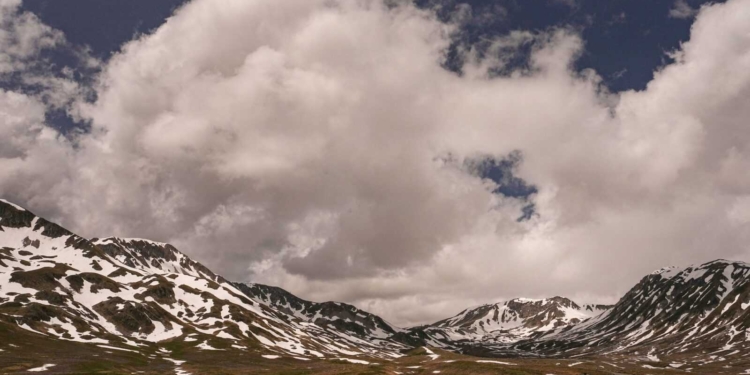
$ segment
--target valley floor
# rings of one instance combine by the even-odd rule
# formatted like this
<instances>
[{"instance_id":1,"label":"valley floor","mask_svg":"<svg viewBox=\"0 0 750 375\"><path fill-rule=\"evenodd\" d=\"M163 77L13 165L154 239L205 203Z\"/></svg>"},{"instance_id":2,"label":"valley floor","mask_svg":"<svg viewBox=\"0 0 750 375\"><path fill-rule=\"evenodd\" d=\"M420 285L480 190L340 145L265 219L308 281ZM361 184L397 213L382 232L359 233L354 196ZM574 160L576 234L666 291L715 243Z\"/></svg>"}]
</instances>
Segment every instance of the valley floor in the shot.
<instances>
[{"instance_id":1,"label":"valley floor","mask_svg":"<svg viewBox=\"0 0 750 375\"><path fill-rule=\"evenodd\" d=\"M695 366L684 364L678 368L669 367L670 363L651 361L645 358L520 359L472 357L434 349L414 349L401 358L391 361L361 357L345 359L304 360L274 355L262 348L250 348L243 350L217 346L217 350L203 350L184 342L164 342L134 349L130 349L58 340L35 334L6 323L0 323L0 374L27 374L31 371L44 374L245 374L455 374L572 375L586 374L595 375L628 374L737 374L750 373L750 360L727 367L726 363L713 363Z\"/></svg>"}]
</instances>

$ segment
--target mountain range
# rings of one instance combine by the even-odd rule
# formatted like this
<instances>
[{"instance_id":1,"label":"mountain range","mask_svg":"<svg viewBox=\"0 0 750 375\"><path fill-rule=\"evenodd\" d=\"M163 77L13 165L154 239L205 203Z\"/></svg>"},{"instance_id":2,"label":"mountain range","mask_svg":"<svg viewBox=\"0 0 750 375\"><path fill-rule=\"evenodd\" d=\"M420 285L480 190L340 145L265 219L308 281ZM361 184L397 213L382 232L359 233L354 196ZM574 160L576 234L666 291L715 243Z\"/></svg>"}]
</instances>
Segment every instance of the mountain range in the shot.
<instances>
[{"instance_id":1,"label":"mountain range","mask_svg":"<svg viewBox=\"0 0 750 375\"><path fill-rule=\"evenodd\" d=\"M201 351L229 351L272 359L284 357L301 361L334 360L356 364L395 361L424 346L430 359L440 351L487 357L540 358L603 358L620 363L641 363L645 366L699 371L702 366L746 366L750 349L750 264L721 260L684 268L666 268L647 275L614 305L582 305L561 296L542 299L519 298L472 308L432 324L409 328L396 327L380 317L344 303L306 301L276 286L230 282L169 244L142 239L113 237L86 239L11 202L0 200L0 337L10 346L15 337L34 337L58 343L79 343L95 349L143 354L148 358L166 358L165 345ZM0 357L13 348L0 346Z\"/></svg>"}]
</instances>

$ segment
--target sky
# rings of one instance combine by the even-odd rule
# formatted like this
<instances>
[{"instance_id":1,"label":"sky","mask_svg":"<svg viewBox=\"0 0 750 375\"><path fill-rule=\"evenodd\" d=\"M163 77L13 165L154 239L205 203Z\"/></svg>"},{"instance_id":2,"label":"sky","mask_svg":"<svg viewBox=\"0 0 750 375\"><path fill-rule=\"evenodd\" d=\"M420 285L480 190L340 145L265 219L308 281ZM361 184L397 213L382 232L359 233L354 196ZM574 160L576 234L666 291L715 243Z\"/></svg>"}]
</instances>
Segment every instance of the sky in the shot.
<instances>
[{"instance_id":1,"label":"sky","mask_svg":"<svg viewBox=\"0 0 750 375\"><path fill-rule=\"evenodd\" d=\"M648 1L542 0L537 1L375 0L77 1L75 9L60 1L0 1L0 195L87 237L136 237L168 242L230 280L278 285L310 301L344 301L377 314L400 327L437 321L472 306L517 297L542 298L561 294L581 303L613 303L648 272L669 265L684 266L720 258L749 261L750 168L750 2Z\"/></svg>"}]
</instances>

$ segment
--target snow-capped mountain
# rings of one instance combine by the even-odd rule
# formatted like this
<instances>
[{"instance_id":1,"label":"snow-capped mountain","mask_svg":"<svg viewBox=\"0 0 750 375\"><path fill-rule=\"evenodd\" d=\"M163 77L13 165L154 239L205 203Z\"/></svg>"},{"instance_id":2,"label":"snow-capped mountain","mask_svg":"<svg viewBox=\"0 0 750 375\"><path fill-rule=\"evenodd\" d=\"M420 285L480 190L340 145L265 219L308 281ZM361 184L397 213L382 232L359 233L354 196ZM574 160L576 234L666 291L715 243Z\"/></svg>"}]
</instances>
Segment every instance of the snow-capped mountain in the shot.
<instances>
[{"instance_id":1,"label":"snow-capped mountain","mask_svg":"<svg viewBox=\"0 0 750 375\"><path fill-rule=\"evenodd\" d=\"M607 311L612 306L600 305L580 305L562 296L544 299L518 298L465 310L453 317L411 331L412 337L425 337L425 342L435 346L446 347L468 345L508 344L539 337L561 331Z\"/></svg>"},{"instance_id":2,"label":"snow-capped mountain","mask_svg":"<svg viewBox=\"0 0 750 375\"><path fill-rule=\"evenodd\" d=\"M257 352L273 357L280 355L308 360L320 358L337 359L378 358L386 360L400 357L404 351L423 345L487 356L543 356L566 357L593 356L640 356L654 362L662 358L683 358L691 363L728 362L750 355L750 264L721 260L684 268L665 268L646 276L614 306L579 305L564 297L533 300L520 298L476 307L430 325L399 329L377 316L339 302L316 303L302 299L271 285L232 283L164 242L123 238L85 239L12 203L0 200L0 325L9 325L50 339L81 342L101 347L137 351L146 346L154 350L156 343L177 342L199 351L216 349Z\"/></svg>"},{"instance_id":3,"label":"snow-capped mountain","mask_svg":"<svg viewBox=\"0 0 750 375\"><path fill-rule=\"evenodd\" d=\"M340 324L319 325L269 306L265 301L257 300L169 245L146 240L114 238L89 241L12 203L0 200L0 316L26 330L57 339L90 343L106 347L115 346L137 348L158 342L179 340L204 350L219 349L258 350L302 358L353 357L364 355L370 357L395 358L406 346L386 339L366 340L336 329Z\"/></svg>"},{"instance_id":4,"label":"snow-capped mountain","mask_svg":"<svg viewBox=\"0 0 750 375\"><path fill-rule=\"evenodd\" d=\"M723 260L717 260L700 265L683 268L665 268L646 276L610 310L565 332L520 344L515 348L549 355L604 354L640 354L655 358L667 356L701 357L703 361L722 361L729 357L750 355L750 268L750 264Z\"/></svg>"},{"instance_id":5,"label":"snow-capped mountain","mask_svg":"<svg viewBox=\"0 0 750 375\"><path fill-rule=\"evenodd\" d=\"M485 305L472 309L465 310L454 317L435 323L432 327L447 329L457 333L482 339L489 338L494 341L514 342L524 338L531 337L539 333L545 333L576 324L599 314L612 307L600 305L588 305L580 306L565 297L554 297L546 299L536 299L518 298L498 303Z\"/></svg>"}]
</instances>

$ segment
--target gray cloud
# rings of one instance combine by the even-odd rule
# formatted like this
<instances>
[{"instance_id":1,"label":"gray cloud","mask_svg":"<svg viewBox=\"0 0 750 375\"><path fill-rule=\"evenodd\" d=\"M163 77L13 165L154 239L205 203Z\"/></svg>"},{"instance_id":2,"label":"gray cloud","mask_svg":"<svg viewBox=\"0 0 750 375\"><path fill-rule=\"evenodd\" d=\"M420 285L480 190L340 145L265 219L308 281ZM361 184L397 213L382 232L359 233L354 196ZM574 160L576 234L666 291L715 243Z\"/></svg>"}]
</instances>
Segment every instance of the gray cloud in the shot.
<instances>
[{"instance_id":1,"label":"gray cloud","mask_svg":"<svg viewBox=\"0 0 750 375\"><path fill-rule=\"evenodd\" d=\"M675 0L673 7L669 10L669 17L674 18L680 19L684 19L693 18L698 12L698 10L694 9L684 0Z\"/></svg>"},{"instance_id":2,"label":"gray cloud","mask_svg":"<svg viewBox=\"0 0 750 375\"><path fill-rule=\"evenodd\" d=\"M0 140L0 193L87 236L139 236L169 242L228 278L277 284L309 299L350 301L400 325L436 320L477 303L518 296L565 295L585 301L612 301L646 272L667 265L746 257L750 211L750 180L744 177L750 161L750 135L745 131L750 90L750 6L741 0L703 8L695 20L690 41L673 54L676 62L660 70L644 92L607 93L595 72L576 73L571 66L585 45L573 31L519 32L493 41L496 52L480 57L467 49L461 77L440 67L454 26L408 4L387 7L376 1L196 1L184 6L158 30L129 43L105 65L96 85L97 102L78 101L70 111L92 122L92 132L65 139L44 124L45 100L24 93L4 92L0 97L0 130L13 136ZM539 189L533 197L537 215L518 222L525 201L493 193L497 186L460 162L446 163L446 153L460 161L483 156L501 158L518 149L525 156L514 173ZM533 45L528 65L497 76L518 45Z\"/></svg>"}]
</instances>

